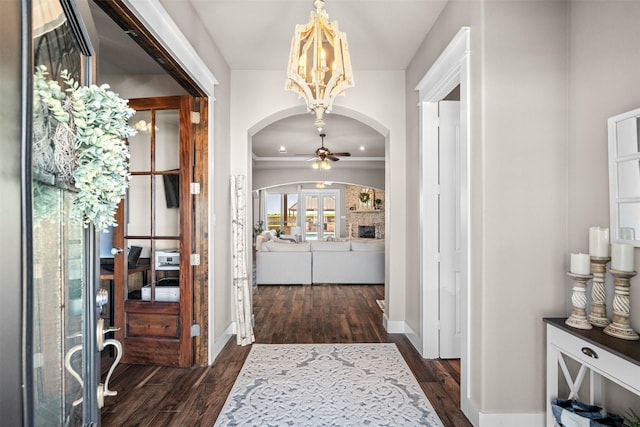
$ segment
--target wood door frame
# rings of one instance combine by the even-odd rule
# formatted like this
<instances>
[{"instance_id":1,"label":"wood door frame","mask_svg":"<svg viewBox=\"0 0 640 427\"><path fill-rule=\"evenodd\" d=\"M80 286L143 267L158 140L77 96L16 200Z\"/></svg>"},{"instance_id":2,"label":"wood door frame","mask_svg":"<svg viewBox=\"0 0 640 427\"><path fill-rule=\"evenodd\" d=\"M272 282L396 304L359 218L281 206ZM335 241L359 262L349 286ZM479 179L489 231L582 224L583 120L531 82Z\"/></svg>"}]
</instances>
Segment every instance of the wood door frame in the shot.
<instances>
[{"instance_id":1,"label":"wood door frame","mask_svg":"<svg viewBox=\"0 0 640 427\"><path fill-rule=\"evenodd\" d=\"M193 273L193 323L200 325L200 335L194 338L194 363L198 365L211 364L226 342L216 343L210 336L210 331L214 331L213 294L213 250L213 215L208 214L213 211L213 186L209 181L209 167L213 160L213 128L208 125L213 123L214 109L214 89L218 82L209 69L173 22L158 0L151 0L133 3L127 0L92 0L102 9L152 57L191 95L195 97L196 111L200 112L200 125L195 127L195 156L194 181L200 183L201 193L193 198L193 211L195 216L193 246L200 255L200 265L195 267ZM189 69L183 68L181 64L189 64Z\"/></svg>"}]
</instances>

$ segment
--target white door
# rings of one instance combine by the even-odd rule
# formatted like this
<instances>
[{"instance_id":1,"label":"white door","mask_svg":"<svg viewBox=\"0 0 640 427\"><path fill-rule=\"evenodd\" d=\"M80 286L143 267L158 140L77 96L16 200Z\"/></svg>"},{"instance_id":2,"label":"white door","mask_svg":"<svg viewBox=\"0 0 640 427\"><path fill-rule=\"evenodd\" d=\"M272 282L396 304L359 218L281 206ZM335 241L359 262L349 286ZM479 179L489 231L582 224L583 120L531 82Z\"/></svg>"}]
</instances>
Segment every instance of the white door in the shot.
<instances>
[{"instance_id":1,"label":"white door","mask_svg":"<svg viewBox=\"0 0 640 427\"><path fill-rule=\"evenodd\" d=\"M331 237L335 237L340 235L340 195L339 190L302 190L300 199L302 200L301 206L303 215L301 219L302 231L304 240L322 240Z\"/></svg>"},{"instance_id":2,"label":"white door","mask_svg":"<svg viewBox=\"0 0 640 427\"><path fill-rule=\"evenodd\" d=\"M440 285L439 289L440 309L440 358L459 358L461 342L461 308L462 252L461 228L462 224L461 207L461 180L462 172L460 145L460 103L456 101L439 101L439 183L440 187L439 210L439 219Z\"/></svg>"}]
</instances>

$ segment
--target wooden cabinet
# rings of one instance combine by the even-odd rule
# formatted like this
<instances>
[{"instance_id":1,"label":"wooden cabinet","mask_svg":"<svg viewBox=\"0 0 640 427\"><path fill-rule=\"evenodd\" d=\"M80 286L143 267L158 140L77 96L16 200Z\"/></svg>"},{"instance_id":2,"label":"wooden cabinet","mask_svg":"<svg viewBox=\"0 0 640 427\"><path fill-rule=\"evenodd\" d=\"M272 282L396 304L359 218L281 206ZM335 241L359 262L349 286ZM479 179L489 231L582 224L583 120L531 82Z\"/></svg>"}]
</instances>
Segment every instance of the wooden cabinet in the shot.
<instances>
[{"instance_id":1,"label":"wooden cabinet","mask_svg":"<svg viewBox=\"0 0 640 427\"><path fill-rule=\"evenodd\" d=\"M572 328L565 324L565 318L545 318L547 337L547 358L546 425L550 427L555 426L551 409L551 400L555 398L570 399L577 399L591 404L602 405L603 401L602 385L605 378L640 396L640 343L636 341L626 341L606 335L600 328L594 328L590 330L581 330ZM558 396L559 375L560 371L569 388L569 396ZM567 366L568 359L573 359L580 367L574 379ZM578 395L581 385L587 377L589 382L589 397Z\"/></svg>"}]
</instances>

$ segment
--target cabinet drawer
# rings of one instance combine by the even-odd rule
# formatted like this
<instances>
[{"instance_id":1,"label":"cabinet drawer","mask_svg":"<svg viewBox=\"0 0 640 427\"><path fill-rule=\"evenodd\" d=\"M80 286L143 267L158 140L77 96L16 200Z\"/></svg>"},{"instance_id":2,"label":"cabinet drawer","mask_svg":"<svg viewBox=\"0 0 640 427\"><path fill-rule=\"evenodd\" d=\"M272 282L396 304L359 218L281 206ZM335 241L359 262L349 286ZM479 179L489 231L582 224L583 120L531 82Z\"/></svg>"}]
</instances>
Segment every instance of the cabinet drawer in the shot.
<instances>
[{"instance_id":1,"label":"cabinet drawer","mask_svg":"<svg viewBox=\"0 0 640 427\"><path fill-rule=\"evenodd\" d=\"M589 367L604 377L617 383L635 393L640 395L640 366L637 365L595 344L588 342L569 333L560 330L552 326L547 326L548 342L562 353L563 353ZM585 353L591 352L598 357L591 357Z\"/></svg>"}]
</instances>

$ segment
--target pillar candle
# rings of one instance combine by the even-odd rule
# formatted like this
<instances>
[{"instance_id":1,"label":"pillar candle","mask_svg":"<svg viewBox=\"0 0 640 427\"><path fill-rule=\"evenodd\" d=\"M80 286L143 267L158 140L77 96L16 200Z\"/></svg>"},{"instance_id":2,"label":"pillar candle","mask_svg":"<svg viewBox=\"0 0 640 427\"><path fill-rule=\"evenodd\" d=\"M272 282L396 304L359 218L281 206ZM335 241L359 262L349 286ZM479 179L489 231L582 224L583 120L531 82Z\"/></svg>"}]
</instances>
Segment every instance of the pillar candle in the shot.
<instances>
[{"instance_id":1,"label":"pillar candle","mask_svg":"<svg viewBox=\"0 0 640 427\"><path fill-rule=\"evenodd\" d=\"M634 271L634 246L627 244L623 244L615 243L612 245L611 264L611 269L621 271L630 272Z\"/></svg>"},{"instance_id":2,"label":"pillar candle","mask_svg":"<svg viewBox=\"0 0 640 427\"><path fill-rule=\"evenodd\" d=\"M587 275L591 274L590 263L590 258L589 254L577 253L572 253L570 259L570 272L574 274Z\"/></svg>"},{"instance_id":3,"label":"pillar candle","mask_svg":"<svg viewBox=\"0 0 640 427\"><path fill-rule=\"evenodd\" d=\"M589 254L593 257L598 257L602 258L610 256L609 245L609 229L601 227L594 226L589 228Z\"/></svg>"}]
</instances>

